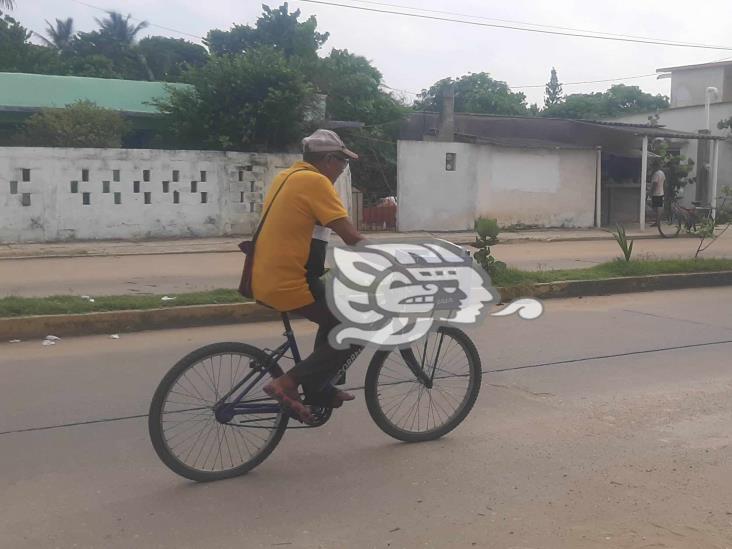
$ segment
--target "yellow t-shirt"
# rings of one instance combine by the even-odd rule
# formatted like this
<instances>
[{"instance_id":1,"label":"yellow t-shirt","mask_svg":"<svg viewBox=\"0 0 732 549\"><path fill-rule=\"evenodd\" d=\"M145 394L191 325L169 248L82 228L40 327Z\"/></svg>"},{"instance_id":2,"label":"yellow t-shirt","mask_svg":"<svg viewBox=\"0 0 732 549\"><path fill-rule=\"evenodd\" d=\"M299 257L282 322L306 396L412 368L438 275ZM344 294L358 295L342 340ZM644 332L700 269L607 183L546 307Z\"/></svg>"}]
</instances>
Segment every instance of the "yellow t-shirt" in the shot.
<instances>
[{"instance_id":1,"label":"yellow t-shirt","mask_svg":"<svg viewBox=\"0 0 732 549\"><path fill-rule=\"evenodd\" d=\"M266 211L278 189L284 184L267 216L256 243L252 285L255 298L280 311L289 311L314 303L306 278L306 265L309 256L312 236L317 224L325 226L334 221L349 216L331 181L310 164L300 161L278 175L271 185L264 202L262 212Z\"/></svg>"}]
</instances>

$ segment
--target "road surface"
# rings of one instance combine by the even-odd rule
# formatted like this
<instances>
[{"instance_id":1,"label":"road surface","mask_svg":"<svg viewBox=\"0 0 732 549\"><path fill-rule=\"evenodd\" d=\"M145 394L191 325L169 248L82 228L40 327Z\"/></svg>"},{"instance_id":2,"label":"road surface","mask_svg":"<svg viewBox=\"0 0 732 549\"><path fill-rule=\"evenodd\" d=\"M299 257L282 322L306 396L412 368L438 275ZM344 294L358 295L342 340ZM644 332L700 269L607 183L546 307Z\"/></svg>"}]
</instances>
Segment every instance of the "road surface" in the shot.
<instances>
[{"instance_id":1,"label":"road surface","mask_svg":"<svg viewBox=\"0 0 732 549\"><path fill-rule=\"evenodd\" d=\"M166 254L159 255L25 259L0 259L0 297L11 296L87 295L91 296L131 294L170 294L237 287L243 263L243 255L238 252L226 253ZM619 257L621 253L615 241L526 242L495 245L492 249L493 255L513 267L529 270L548 269L584 268ZM693 239L680 238L670 240L658 239L636 240L634 258L666 258L693 257L698 241ZM704 253L704 257L732 257L732 231L718 241Z\"/></svg>"},{"instance_id":2,"label":"road surface","mask_svg":"<svg viewBox=\"0 0 732 549\"><path fill-rule=\"evenodd\" d=\"M159 462L148 441L145 414L157 382L174 361L193 348L218 340L240 339L272 347L280 327L273 323L126 334L116 341L105 336L72 338L44 348L39 341L0 345L0 489L3 503L0 515L0 546L16 549L56 547L153 548L441 548L572 549L662 547L705 549L732 546L732 476L730 470L732 395L732 288L548 301L541 319L495 318L470 331L483 358L484 382L476 407L459 429L437 442L411 445L395 442L378 430L367 414L361 392L320 429L289 431L272 456L248 476L200 486L175 476ZM366 357L349 374L349 385L361 385ZM300 322L296 331L308 345L315 332Z\"/></svg>"}]
</instances>

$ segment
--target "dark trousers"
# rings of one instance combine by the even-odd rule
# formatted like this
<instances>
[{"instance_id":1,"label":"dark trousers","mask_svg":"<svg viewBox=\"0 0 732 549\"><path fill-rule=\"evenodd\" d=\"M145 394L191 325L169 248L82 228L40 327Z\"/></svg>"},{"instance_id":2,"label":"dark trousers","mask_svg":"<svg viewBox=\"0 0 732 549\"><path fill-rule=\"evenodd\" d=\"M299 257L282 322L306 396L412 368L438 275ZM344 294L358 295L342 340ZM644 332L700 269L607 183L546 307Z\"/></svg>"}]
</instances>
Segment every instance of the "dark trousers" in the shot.
<instances>
[{"instance_id":1,"label":"dark trousers","mask_svg":"<svg viewBox=\"0 0 732 549\"><path fill-rule=\"evenodd\" d=\"M331 313L323 296L316 296L316 301L312 304L290 312L304 317L319 325L313 353L293 367L289 373L302 385L307 401L313 402L323 400L329 403L336 390L331 381L343 365L348 361L351 356L360 352L363 348L354 345L346 349L335 349L328 343L328 335L332 328L339 324L338 319Z\"/></svg>"}]
</instances>

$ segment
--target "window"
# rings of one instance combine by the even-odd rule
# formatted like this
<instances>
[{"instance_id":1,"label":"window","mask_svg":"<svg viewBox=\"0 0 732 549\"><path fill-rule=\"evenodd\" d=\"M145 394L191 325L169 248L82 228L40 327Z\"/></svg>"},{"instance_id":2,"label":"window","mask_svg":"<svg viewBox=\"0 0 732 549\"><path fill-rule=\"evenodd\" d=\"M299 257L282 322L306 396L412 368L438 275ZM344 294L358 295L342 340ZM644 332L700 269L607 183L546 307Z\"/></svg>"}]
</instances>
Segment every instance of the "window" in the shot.
<instances>
[{"instance_id":1,"label":"window","mask_svg":"<svg viewBox=\"0 0 732 549\"><path fill-rule=\"evenodd\" d=\"M88 182L89 180L89 170L87 169L82 169L82 181L84 182Z\"/></svg>"},{"instance_id":2,"label":"window","mask_svg":"<svg viewBox=\"0 0 732 549\"><path fill-rule=\"evenodd\" d=\"M179 191L174 191L173 194L173 203L175 204L179 204L180 202L180 196Z\"/></svg>"},{"instance_id":3,"label":"window","mask_svg":"<svg viewBox=\"0 0 732 549\"><path fill-rule=\"evenodd\" d=\"M140 191L140 182L138 181L134 181L133 184L133 192L135 193L139 193Z\"/></svg>"},{"instance_id":4,"label":"window","mask_svg":"<svg viewBox=\"0 0 732 549\"><path fill-rule=\"evenodd\" d=\"M110 193L110 182L108 181L104 181L102 182L103 188L103 193Z\"/></svg>"},{"instance_id":5,"label":"window","mask_svg":"<svg viewBox=\"0 0 732 549\"><path fill-rule=\"evenodd\" d=\"M31 194L29 193L22 193L21 200L22 207L23 206L30 206L31 204Z\"/></svg>"},{"instance_id":6,"label":"window","mask_svg":"<svg viewBox=\"0 0 732 549\"><path fill-rule=\"evenodd\" d=\"M82 192L83 204L84 205L90 205L90 193L88 192L84 192L83 194Z\"/></svg>"},{"instance_id":7,"label":"window","mask_svg":"<svg viewBox=\"0 0 732 549\"><path fill-rule=\"evenodd\" d=\"M120 205L122 202L121 197L121 193L119 192L115 192L114 195L114 204L116 205Z\"/></svg>"},{"instance_id":8,"label":"window","mask_svg":"<svg viewBox=\"0 0 732 549\"><path fill-rule=\"evenodd\" d=\"M120 181L120 170L116 169L114 170L113 171L113 181L118 182Z\"/></svg>"},{"instance_id":9,"label":"window","mask_svg":"<svg viewBox=\"0 0 732 549\"><path fill-rule=\"evenodd\" d=\"M163 181L162 184L162 192L165 193L169 193L169 181Z\"/></svg>"},{"instance_id":10,"label":"window","mask_svg":"<svg viewBox=\"0 0 732 549\"><path fill-rule=\"evenodd\" d=\"M446 171L455 171L456 169L456 153L446 153L445 167Z\"/></svg>"},{"instance_id":11,"label":"window","mask_svg":"<svg viewBox=\"0 0 732 549\"><path fill-rule=\"evenodd\" d=\"M151 204L151 192L145 192L144 195L144 203L147 204Z\"/></svg>"},{"instance_id":12,"label":"window","mask_svg":"<svg viewBox=\"0 0 732 549\"><path fill-rule=\"evenodd\" d=\"M250 182L250 192L255 192L255 181L253 180L251 181Z\"/></svg>"},{"instance_id":13,"label":"window","mask_svg":"<svg viewBox=\"0 0 732 549\"><path fill-rule=\"evenodd\" d=\"M256 203L252 201L251 203L250 201L250 212L252 212L252 213L256 211Z\"/></svg>"},{"instance_id":14,"label":"window","mask_svg":"<svg viewBox=\"0 0 732 549\"><path fill-rule=\"evenodd\" d=\"M241 182L243 181L244 176L244 172L241 168L239 171L238 169L238 181Z\"/></svg>"},{"instance_id":15,"label":"window","mask_svg":"<svg viewBox=\"0 0 732 549\"><path fill-rule=\"evenodd\" d=\"M245 202L245 194L244 192L240 192L240 202L243 203Z\"/></svg>"},{"instance_id":16,"label":"window","mask_svg":"<svg viewBox=\"0 0 732 549\"><path fill-rule=\"evenodd\" d=\"M10 194L18 194L18 181L10 181Z\"/></svg>"},{"instance_id":17,"label":"window","mask_svg":"<svg viewBox=\"0 0 732 549\"><path fill-rule=\"evenodd\" d=\"M173 170L172 175L172 181L175 182L179 182L179 176L180 178L179 170Z\"/></svg>"},{"instance_id":18,"label":"window","mask_svg":"<svg viewBox=\"0 0 732 549\"><path fill-rule=\"evenodd\" d=\"M74 194L78 193L78 181L71 181L70 184L70 191L73 195Z\"/></svg>"},{"instance_id":19,"label":"window","mask_svg":"<svg viewBox=\"0 0 732 549\"><path fill-rule=\"evenodd\" d=\"M200 181L202 182L206 182L207 180L207 172L205 171L200 171Z\"/></svg>"},{"instance_id":20,"label":"window","mask_svg":"<svg viewBox=\"0 0 732 549\"><path fill-rule=\"evenodd\" d=\"M26 168L22 169L22 181L25 182L29 182L31 178L31 170L29 169L24 169Z\"/></svg>"},{"instance_id":21,"label":"window","mask_svg":"<svg viewBox=\"0 0 732 549\"><path fill-rule=\"evenodd\" d=\"M148 182L150 181L150 170L143 170L143 181Z\"/></svg>"},{"instance_id":22,"label":"window","mask_svg":"<svg viewBox=\"0 0 732 549\"><path fill-rule=\"evenodd\" d=\"M201 192L201 203L207 203L207 192Z\"/></svg>"},{"instance_id":23,"label":"window","mask_svg":"<svg viewBox=\"0 0 732 549\"><path fill-rule=\"evenodd\" d=\"M190 187L191 193L196 193L197 191L197 181L191 181L191 185Z\"/></svg>"}]
</instances>

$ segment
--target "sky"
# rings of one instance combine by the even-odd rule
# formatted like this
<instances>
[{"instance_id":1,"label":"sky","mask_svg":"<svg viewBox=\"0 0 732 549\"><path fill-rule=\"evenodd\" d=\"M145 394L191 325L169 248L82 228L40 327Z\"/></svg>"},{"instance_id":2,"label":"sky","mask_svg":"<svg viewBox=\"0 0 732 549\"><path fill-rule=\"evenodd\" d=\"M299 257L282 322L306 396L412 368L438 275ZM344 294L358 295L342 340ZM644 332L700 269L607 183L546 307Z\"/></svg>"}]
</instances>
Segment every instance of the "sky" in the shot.
<instances>
[{"instance_id":1,"label":"sky","mask_svg":"<svg viewBox=\"0 0 732 549\"><path fill-rule=\"evenodd\" d=\"M383 74L385 83L407 99L444 77L457 77L472 72L488 72L493 77L526 94L528 102L543 104L544 88L552 67L556 67L560 81L565 83L610 79L617 81L564 86L564 93L586 93L605 90L614 83L640 86L646 92L668 95L670 81L653 76L630 79L626 77L653 74L657 68L732 59L732 37L729 33L729 22L732 18L732 3L728 0L699 0L695 3L671 0L513 0L507 3L472 0L375 0L371 2L352 0L325 0L349 5L406 12L411 10L384 6L388 4L456 13L460 16L432 13L426 15L502 24L498 19L668 40L723 46L729 50L718 50L631 43L551 35L414 18L290 0L290 10L300 9L304 17L316 16L319 31L329 31L330 37L321 51L324 56L333 48L345 49L368 58ZM16 8L9 13L31 30L42 33L46 26L45 20L73 17L77 30L88 31L96 27L94 17L104 17L104 9L119 11L152 24L139 37L151 34L177 37L199 42L211 28L228 29L234 24L254 24L261 11L262 1L242 0L125 0L16 0ZM283 2L264 1L274 8Z\"/></svg>"}]
</instances>

